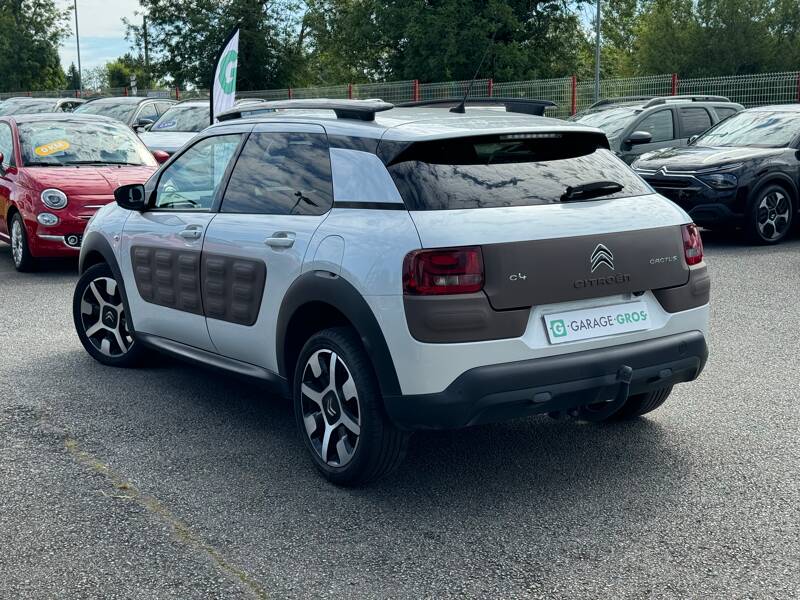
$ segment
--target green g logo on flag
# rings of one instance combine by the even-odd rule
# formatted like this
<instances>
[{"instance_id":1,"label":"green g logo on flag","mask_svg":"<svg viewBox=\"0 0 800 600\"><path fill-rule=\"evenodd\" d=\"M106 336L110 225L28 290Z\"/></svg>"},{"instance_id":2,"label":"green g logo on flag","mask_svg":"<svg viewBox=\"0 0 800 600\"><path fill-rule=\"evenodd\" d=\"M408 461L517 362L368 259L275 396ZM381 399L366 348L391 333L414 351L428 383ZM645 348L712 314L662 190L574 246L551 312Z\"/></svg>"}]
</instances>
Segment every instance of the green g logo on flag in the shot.
<instances>
[{"instance_id":1,"label":"green g logo on flag","mask_svg":"<svg viewBox=\"0 0 800 600\"><path fill-rule=\"evenodd\" d=\"M227 94L235 93L236 85L238 54L236 50L231 50L225 54L220 63L219 74L219 83L222 89Z\"/></svg>"}]
</instances>

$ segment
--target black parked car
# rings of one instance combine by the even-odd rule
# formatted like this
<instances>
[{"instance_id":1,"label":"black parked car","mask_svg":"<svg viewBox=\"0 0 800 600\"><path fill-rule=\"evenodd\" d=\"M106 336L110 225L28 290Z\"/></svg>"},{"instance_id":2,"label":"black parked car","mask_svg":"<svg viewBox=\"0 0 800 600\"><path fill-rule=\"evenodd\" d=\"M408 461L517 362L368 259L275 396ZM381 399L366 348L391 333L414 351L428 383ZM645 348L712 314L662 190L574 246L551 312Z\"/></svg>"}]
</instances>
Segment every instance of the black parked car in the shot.
<instances>
[{"instance_id":1,"label":"black parked car","mask_svg":"<svg viewBox=\"0 0 800 600\"><path fill-rule=\"evenodd\" d=\"M646 154L633 164L634 169L658 191L684 208L698 225L711 228L741 226L749 239L757 243L772 244L782 241L790 231L798 209L798 191L800 187L800 105L777 105L750 109L737 113L691 141L687 147L661 150Z\"/></svg>"}]
</instances>

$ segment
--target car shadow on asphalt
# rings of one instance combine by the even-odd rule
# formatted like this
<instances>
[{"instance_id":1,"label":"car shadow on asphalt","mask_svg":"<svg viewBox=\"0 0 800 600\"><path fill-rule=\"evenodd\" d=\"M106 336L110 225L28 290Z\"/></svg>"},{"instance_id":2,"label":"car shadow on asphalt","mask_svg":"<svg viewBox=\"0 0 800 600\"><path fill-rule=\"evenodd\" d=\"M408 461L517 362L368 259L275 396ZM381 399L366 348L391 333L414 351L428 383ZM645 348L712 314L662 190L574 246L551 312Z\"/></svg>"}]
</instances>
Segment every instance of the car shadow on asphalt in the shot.
<instances>
[{"instance_id":1,"label":"car shadow on asphalt","mask_svg":"<svg viewBox=\"0 0 800 600\"><path fill-rule=\"evenodd\" d=\"M164 410L163 421L167 427L172 419L190 419L196 426L206 419L200 443L210 449L230 446L235 439L236 466L264 484L264 495L275 487L328 490L322 497L332 494L382 505L385 509L403 511L404 497L425 498L431 507L456 509L474 501L476 497L491 497L510 510L516 498L530 504L532 497L550 505L568 493L581 495L580 501L615 502L634 487L653 489L672 495L690 470L677 444L669 437L669 430L657 420L644 418L624 423L597 425L540 416L454 431L418 432L411 437L408 453L398 472L358 489L335 488L316 473L296 428L290 400L274 397L263 385L241 378L166 359L157 367L138 372L137 378L157 380L164 386L160 394L173 400L170 409L152 407L152 411ZM235 482L245 475L229 473L229 482L207 482L218 489L243 489ZM192 438L197 451L198 438Z\"/></svg>"}]
</instances>

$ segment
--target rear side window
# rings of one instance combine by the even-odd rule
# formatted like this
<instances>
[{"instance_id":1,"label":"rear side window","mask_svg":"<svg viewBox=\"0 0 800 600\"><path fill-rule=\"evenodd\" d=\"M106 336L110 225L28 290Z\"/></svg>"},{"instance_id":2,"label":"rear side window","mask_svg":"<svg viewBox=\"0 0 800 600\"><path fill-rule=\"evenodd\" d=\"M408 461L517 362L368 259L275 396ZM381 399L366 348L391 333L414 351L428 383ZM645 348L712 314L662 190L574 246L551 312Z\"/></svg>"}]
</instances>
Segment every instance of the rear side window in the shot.
<instances>
[{"instance_id":1,"label":"rear side window","mask_svg":"<svg viewBox=\"0 0 800 600\"><path fill-rule=\"evenodd\" d=\"M636 126L636 130L645 131L651 134L652 138L651 143L667 141L675 139L673 118L673 114L670 109L657 111L651 114L646 117Z\"/></svg>"},{"instance_id":2,"label":"rear side window","mask_svg":"<svg viewBox=\"0 0 800 600\"><path fill-rule=\"evenodd\" d=\"M388 163L388 169L406 205L409 210L439 210L541 205L559 203L568 188L600 182L613 182L622 186L621 190L602 196L606 198L628 197L651 193L650 188L627 165L598 143L596 137L555 134L559 137L535 139L515 139L511 136L499 136L441 140L413 144Z\"/></svg>"},{"instance_id":3,"label":"rear side window","mask_svg":"<svg viewBox=\"0 0 800 600\"><path fill-rule=\"evenodd\" d=\"M698 107L691 107L689 108L679 108L682 127L682 133L684 137L690 137L702 133L712 125L710 115L706 109Z\"/></svg>"},{"instance_id":4,"label":"rear side window","mask_svg":"<svg viewBox=\"0 0 800 600\"><path fill-rule=\"evenodd\" d=\"M322 134L304 133L255 133L250 136L235 166L223 200L221 211L227 213L293 215L321 215L331 209L333 198L330 155L326 137Z\"/></svg>"},{"instance_id":5,"label":"rear side window","mask_svg":"<svg viewBox=\"0 0 800 600\"><path fill-rule=\"evenodd\" d=\"M715 107L715 110L720 120L723 120L739 112L734 108L730 107Z\"/></svg>"}]
</instances>

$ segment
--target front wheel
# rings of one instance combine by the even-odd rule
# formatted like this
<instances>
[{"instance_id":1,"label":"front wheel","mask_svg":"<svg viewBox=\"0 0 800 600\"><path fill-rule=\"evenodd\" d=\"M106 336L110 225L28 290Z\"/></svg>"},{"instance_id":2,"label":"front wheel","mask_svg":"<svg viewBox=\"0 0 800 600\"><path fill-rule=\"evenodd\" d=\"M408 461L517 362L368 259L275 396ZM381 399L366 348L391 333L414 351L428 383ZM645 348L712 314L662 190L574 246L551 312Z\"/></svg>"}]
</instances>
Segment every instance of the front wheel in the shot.
<instances>
[{"instance_id":1,"label":"front wheel","mask_svg":"<svg viewBox=\"0 0 800 600\"><path fill-rule=\"evenodd\" d=\"M29 272L35 270L36 266L36 260L31 253L27 235L22 217L20 213L16 212L11 219L11 229L10 234L12 259L16 270L20 272Z\"/></svg>"},{"instance_id":2,"label":"front wheel","mask_svg":"<svg viewBox=\"0 0 800 600\"><path fill-rule=\"evenodd\" d=\"M748 238L755 243L764 244L776 244L784 240L791 230L795 209L791 196L781 185L771 184L759 189L746 224Z\"/></svg>"},{"instance_id":3,"label":"front wheel","mask_svg":"<svg viewBox=\"0 0 800 600\"><path fill-rule=\"evenodd\" d=\"M130 367L139 365L142 354L141 346L136 341L129 325L129 317L125 309L121 290L108 264L102 263L93 266L86 270L77 282L73 298L73 319L80 341L88 353L99 362L106 365L120 367Z\"/></svg>"},{"instance_id":4,"label":"front wheel","mask_svg":"<svg viewBox=\"0 0 800 600\"><path fill-rule=\"evenodd\" d=\"M370 361L355 331L348 327L337 327L324 330L311 337L301 351L295 371L293 397L296 420L301 435L318 470L331 482L341 485L356 485L376 479L393 471L401 462L404 456L409 436L395 427L386 415L380 390Z\"/></svg>"}]
</instances>

